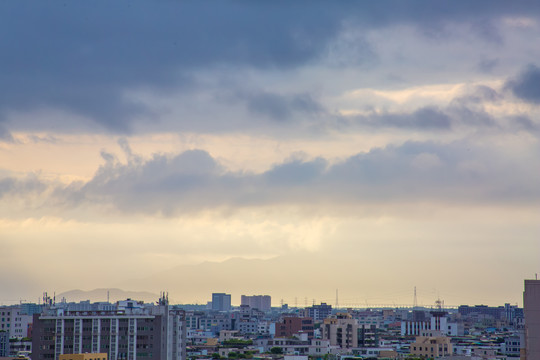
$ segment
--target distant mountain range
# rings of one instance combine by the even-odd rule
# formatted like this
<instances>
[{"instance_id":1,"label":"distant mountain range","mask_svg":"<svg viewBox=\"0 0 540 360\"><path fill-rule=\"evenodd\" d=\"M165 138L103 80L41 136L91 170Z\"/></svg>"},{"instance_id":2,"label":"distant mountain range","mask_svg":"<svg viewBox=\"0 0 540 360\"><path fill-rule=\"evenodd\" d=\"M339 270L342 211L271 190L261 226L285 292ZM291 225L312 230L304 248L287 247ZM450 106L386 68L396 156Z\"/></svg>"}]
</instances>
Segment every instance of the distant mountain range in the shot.
<instances>
[{"instance_id":1,"label":"distant mountain range","mask_svg":"<svg viewBox=\"0 0 540 360\"><path fill-rule=\"evenodd\" d=\"M107 301L108 297L111 302L115 302L119 300L124 300L129 298L146 302L154 302L158 300L159 296L160 295L149 292L141 291L127 291L116 288L102 288L86 291L77 289L61 293L56 295L56 301L61 301L64 297L67 302L76 302L88 300L92 302L102 302Z\"/></svg>"},{"instance_id":2,"label":"distant mountain range","mask_svg":"<svg viewBox=\"0 0 540 360\"><path fill-rule=\"evenodd\" d=\"M353 275L346 273L337 278L327 271L327 266L337 266L336 262L325 256L309 254L304 256L292 255L286 255L268 259L255 259L233 258L220 262L208 262L192 265L182 265L151 275L147 278L137 279L116 285L132 289L147 290L154 292L169 291L171 303L192 304L205 304L210 301L212 292L224 292L232 294L232 304L240 304L240 295L269 294L279 292L292 306L295 301L304 305L305 300L303 295L311 294L314 288L326 289L329 299L318 299L326 302L334 297L336 286L345 286L345 280L349 286L355 286L357 281ZM280 298L273 298L273 306L279 306ZM314 300L310 298L309 304Z\"/></svg>"}]
</instances>

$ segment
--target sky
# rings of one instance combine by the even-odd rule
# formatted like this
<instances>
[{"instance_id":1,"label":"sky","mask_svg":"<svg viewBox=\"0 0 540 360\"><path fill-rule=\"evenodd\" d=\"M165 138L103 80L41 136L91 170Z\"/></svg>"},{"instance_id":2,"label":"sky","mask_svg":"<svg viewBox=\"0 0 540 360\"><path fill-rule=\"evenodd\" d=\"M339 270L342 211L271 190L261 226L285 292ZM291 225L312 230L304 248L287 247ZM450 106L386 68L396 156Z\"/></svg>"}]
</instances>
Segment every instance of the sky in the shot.
<instances>
[{"instance_id":1,"label":"sky","mask_svg":"<svg viewBox=\"0 0 540 360\"><path fill-rule=\"evenodd\" d=\"M56 1L40 2L20 0L0 2L0 303L37 300L43 292L115 287L136 291L168 291L174 301L189 303L210 301L212 292L232 292L234 304L245 294L264 293L291 303L306 300L334 302L337 288L341 304L412 304L416 286L419 304L432 305L439 297L447 304L522 304L523 280L540 271L540 46L540 3L536 1L294 1L255 2L251 1Z\"/></svg>"}]
</instances>

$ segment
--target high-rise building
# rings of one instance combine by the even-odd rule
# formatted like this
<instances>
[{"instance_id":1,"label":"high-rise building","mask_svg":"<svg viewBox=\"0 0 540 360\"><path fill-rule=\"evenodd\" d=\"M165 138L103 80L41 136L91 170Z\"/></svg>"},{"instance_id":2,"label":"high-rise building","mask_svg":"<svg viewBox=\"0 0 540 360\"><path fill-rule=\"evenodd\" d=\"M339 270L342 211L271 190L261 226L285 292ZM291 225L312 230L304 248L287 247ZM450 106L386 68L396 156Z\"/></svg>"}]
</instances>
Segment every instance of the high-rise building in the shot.
<instances>
[{"instance_id":1,"label":"high-rise building","mask_svg":"<svg viewBox=\"0 0 540 360\"><path fill-rule=\"evenodd\" d=\"M251 308L255 308L260 310L263 311L269 311L271 308L271 296L267 295L255 295L251 296L243 295L241 297L241 305L247 305L251 307Z\"/></svg>"},{"instance_id":2,"label":"high-rise building","mask_svg":"<svg viewBox=\"0 0 540 360\"><path fill-rule=\"evenodd\" d=\"M131 300L121 301L117 303L113 310L102 304L97 304L91 309L77 310L77 306L70 307L70 304L57 304L44 309L42 313L34 315L32 351L32 360L51 359L59 360L60 355L65 354L96 353L106 353L109 360L134 359L186 360L186 335L185 314L184 310L173 310L165 299L160 299L160 305L146 304Z\"/></svg>"},{"instance_id":3,"label":"high-rise building","mask_svg":"<svg viewBox=\"0 0 540 360\"><path fill-rule=\"evenodd\" d=\"M540 360L540 280L524 280L524 292L523 297L525 325L525 344L526 360Z\"/></svg>"},{"instance_id":4,"label":"high-rise building","mask_svg":"<svg viewBox=\"0 0 540 360\"><path fill-rule=\"evenodd\" d=\"M321 303L320 305L314 305L310 307L305 308L305 314L307 317L311 317L314 321L322 321L332 314L332 306L325 303Z\"/></svg>"},{"instance_id":5,"label":"high-rise building","mask_svg":"<svg viewBox=\"0 0 540 360\"><path fill-rule=\"evenodd\" d=\"M230 311L231 309L231 296L230 294L222 293L213 293L212 296L212 310L223 311Z\"/></svg>"}]
</instances>

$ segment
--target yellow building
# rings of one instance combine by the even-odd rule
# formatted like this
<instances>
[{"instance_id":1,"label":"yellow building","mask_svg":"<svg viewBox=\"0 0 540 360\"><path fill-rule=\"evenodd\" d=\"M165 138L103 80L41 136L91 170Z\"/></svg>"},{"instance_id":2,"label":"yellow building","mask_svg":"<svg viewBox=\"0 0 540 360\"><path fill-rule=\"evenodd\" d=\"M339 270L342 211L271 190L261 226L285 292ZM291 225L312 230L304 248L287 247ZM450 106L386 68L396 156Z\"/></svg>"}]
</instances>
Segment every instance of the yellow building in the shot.
<instances>
[{"instance_id":1,"label":"yellow building","mask_svg":"<svg viewBox=\"0 0 540 360\"><path fill-rule=\"evenodd\" d=\"M81 354L64 354L60 355L59 360L107 360L107 353L85 353Z\"/></svg>"},{"instance_id":2,"label":"yellow building","mask_svg":"<svg viewBox=\"0 0 540 360\"><path fill-rule=\"evenodd\" d=\"M424 357L435 358L452 354L452 346L449 337L442 336L430 337L424 336L416 337L415 343L411 344L411 354Z\"/></svg>"}]
</instances>

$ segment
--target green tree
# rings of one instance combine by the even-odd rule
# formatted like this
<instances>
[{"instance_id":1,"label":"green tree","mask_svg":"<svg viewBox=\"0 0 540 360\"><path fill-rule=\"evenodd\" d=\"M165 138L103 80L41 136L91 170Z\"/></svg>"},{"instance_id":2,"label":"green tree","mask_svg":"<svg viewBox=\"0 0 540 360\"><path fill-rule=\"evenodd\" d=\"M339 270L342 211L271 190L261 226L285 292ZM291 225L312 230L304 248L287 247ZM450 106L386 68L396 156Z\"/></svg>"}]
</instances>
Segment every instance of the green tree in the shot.
<instances>
[{"instance_id":1,"label":"green tree","mask_svg":"<svg viewBox=\"0 0 540 360\"><path fill-rule=\"evenodd\" d=\"M283 349L280 347L273 347L270 349L270 353L273 354L283 354Z\"/></svg>"}]
</instances>

